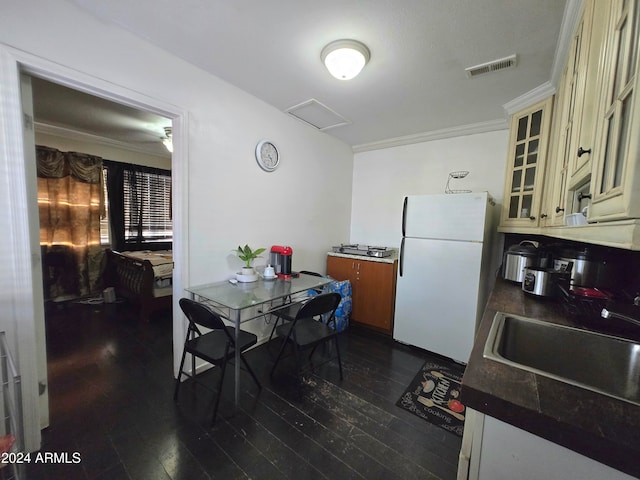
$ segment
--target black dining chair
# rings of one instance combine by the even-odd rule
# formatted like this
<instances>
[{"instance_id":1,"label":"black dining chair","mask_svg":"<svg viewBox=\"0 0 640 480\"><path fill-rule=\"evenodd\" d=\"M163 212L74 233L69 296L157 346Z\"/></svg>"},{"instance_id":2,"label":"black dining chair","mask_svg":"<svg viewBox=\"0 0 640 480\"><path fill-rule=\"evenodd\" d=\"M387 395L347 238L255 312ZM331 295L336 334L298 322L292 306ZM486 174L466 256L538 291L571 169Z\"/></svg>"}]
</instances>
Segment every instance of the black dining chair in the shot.
<instances>
[{"instance_id":1,"label":"black dining chair","mask_svg":"<svg viewBox=\"0 0 640 480\"><path fill-rule=\"evenodd\" d=\"M341 380L343 375L338 339L338 333L335 327L335 312L341 300L340 293L325 293L310 298L301 305L291 322L280 325L275 329L276 335L282 339L280 349L270 373L272 377L282 357L288 344L292 347L295 359L297 379L301 379L303 368L308 365L313 369L312 357L318 346L333 341L335 346ZM301 355L305 350L311 350L306 363L302 363ZM328 357L323 363L333 359ZM326 323L323 321L323 315Z\"/></svg>"},{"instance_id":2,"label":"black dining chair","mask_svg":"<svg viewBox=\"0 0 640 480\"><path fill-rule=\"evenodd\" d=\"M269 342L272 340L277 327L280 321L285 322L292 322L301 307L308 299L306 298L303 300L296 302L292 302L289 296L285 301L286 307L272 312L270 313L276 317L269 338ZM320 273L302 270L298 273L319 277L323 277ZM314 289L316 293L321 293L323 289Z\"/></svg>"},{"instance_id":3,"label":"black dining chair","mask_svg":"<svg viewBox=\"0 0 640 480\"><path fill-rule=\"evenodd\" d=\"M257 343L257 336L240 329L237 342L235 338L235 328L224 323L220 316L203 304L186 298L181 298L179 304L189 323L179 370L174 392L174 401L178 401L178 395L181 384L182 374L192 379L196 382L215 392L216 396L211 425L215 423L227 362L235 357L236 347L240 352L240 359L258 387L262 388L258 379L244 357L243 352ZM220 368L218 383L214 390L196 378L196 358L200 358L206 362ZM184 365L187 353L192 355L191 374L184 370ZM206 332L202 329L211 330Z\"/></svg>"}]
</instances>

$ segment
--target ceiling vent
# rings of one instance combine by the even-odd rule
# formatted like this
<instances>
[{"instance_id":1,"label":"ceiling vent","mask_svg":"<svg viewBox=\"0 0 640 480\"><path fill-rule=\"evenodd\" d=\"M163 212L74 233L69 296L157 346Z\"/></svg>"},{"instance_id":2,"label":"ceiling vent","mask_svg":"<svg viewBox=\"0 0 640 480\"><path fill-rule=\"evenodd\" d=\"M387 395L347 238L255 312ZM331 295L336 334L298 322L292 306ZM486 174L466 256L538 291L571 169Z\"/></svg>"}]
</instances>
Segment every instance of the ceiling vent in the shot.
<instances>
[{"instance_id":1,"label":"ceiling vent","mask_svg":"<svg viewBox=\"0 0 640 480\"><path fill-rule=\"evenodd\" d=\"M325 105L314 99L311 99L286 109L286 113L322 131L351 123L340 115Z\"/></svg>"},{"instance_id":2,"label":"ceiling vent","mask_svg":"<svg viewBox=\"0 0 640 480\"><path fill-rule=\"evenodd\" d=\"M482 64L471 67L465 69L466 73L469 78L473 78L481 75L506 69L515 67L517 63L517 55L513 53L513 55Z\"/></svg>"}]
</instances>

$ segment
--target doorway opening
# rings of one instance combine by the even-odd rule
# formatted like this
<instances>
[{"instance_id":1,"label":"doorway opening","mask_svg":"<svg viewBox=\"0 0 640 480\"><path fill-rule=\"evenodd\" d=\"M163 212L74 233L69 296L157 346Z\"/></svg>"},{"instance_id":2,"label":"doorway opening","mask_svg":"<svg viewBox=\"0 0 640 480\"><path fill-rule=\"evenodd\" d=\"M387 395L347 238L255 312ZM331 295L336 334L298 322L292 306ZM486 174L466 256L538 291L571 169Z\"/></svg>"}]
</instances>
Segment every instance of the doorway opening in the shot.
<instances>
[{"instance_id":1,"label":"doorway opening","mask_svg":"<svg viewBox=\"0 0 640 480\"><path fill-rule=\"evenodd\" d=\"M105 304L99 280L90 293L74 291L55 297L45 288L41 300L44 306L34 308L42 312L41 319L36 319L36 342L39 348L38 357L41 429L50 424L49 392L56 397L51 413L60 417L77 413L77 400L97 401L106 394L105 388L114 388L117 376L111 375L106 381L97 374L108 371L107 365L136 360L123 353L118 341L123 335L148 337L156 348L172 351L173 325L171 307L155 315L150 324L142 324L137 317L137 307L118 298L113 304ZM167 131L172 131L173 119L136 106L130 106L59 84L39 76L29 76L31 100L22 103L31 104L34 136L32 145L62 152L77 152L137 168L173 171L172 155L166 147ZM69 265L51 265L46 255L42 255L42 278L45 287L50 276L69 270ZM106 262L106 249L110 247L109 229L102 226L98 250L103 252L102 270ZM95 373L89 382L78 388L86 372L93 369ZM167 211L179 212L175 205L168 205ZM48 375L55 375L55 385L48 381ZM25 140L25 153L29 148L29 142ZM175 196L168 195L170 204ZM65 245L57 245L57 249L64 249Z\"/></svg>"},{"instance_id":2,"label":"doorway opening","mask_svg":"<svg viewBox=\"0 0 640 480\"><path fill-rule=\"evenodd\" d=\"M39 391L46 393L46 378L43 386L39 387L41 358L46 368L41 260L40 256L38 211L36 205L35 147L32 109L32 103L25 104L23 78L31 75L109 100L163 116L171 119L174 148L172 158L173 210L174 291L183 291L183 278L188 278L187 252L185 246L188 219L186 215L188 199L187 190L188 166L186 162L186 143L181 140L187 136L186 127L187 111L165 100L140 93L145 87L134 90L5 45L0 45L0 68L3 86L1 90L0 131L3 140L0 152L0 166L4 180L0 202L3 209L12 214L3 216L3 229L7 234L7 247L2 254L3 264L8 267L2 290L9 301L2 303L7 307L1 322L5 332L8 346L20 368L23 420L21 431L24 436L24 451L33 452L41 447L40 399L47 395L39 395ZM181 317L172 323L173 344L182 344L186 331ZM173 351L173 374L176 375L180 357ZM177 318L179 307L175 298L171 309Z\"/></svg>"}]
</instances>

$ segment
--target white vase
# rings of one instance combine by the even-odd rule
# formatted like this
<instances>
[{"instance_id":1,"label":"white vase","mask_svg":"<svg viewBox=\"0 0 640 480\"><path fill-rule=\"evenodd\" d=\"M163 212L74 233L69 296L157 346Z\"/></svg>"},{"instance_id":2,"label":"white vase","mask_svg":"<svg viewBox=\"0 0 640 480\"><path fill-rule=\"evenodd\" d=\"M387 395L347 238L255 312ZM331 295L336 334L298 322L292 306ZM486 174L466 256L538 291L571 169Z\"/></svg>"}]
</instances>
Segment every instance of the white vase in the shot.
<instances>
[{"instance_id":1,"label":"white vase","mask_svg":"<svg viewBox=\"0 0 640 480\"><path fill-rule=\"evenodd\" d=\"M241 271L236 274L236 279L240 282L244 283L248 283L257 281L259 277L256 272L253 268L242 267Z\"/></svg>"}]
</instances>

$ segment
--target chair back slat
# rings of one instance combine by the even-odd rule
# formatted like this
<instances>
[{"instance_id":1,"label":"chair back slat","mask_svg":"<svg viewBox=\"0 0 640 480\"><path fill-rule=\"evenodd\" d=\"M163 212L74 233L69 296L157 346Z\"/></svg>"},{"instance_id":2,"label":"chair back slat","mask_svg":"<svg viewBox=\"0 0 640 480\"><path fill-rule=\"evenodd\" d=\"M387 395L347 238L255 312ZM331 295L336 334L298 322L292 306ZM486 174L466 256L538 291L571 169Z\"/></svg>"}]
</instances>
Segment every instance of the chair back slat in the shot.
<instances>
[{"instance_id":1,"label":"chair back slat","mask_svg":"<svg viewBox=\"0 0 640 480\"><path fill-rule=\"evenodd\" d=\"M226 330L224 323L220 316L201 303L195 301L187 298L181 298L179 302L181 308L188 320L194 324L212 330Z\"/></svg>"},{"instance_id":2,"label":"chair back slat","mask_svg":"<svg viewBox=\"0 0 640 480\"><path fill-rule=\"evenodd\" d=\"M296 319L310 318L327 313L333 315L339 304L341 299L340 293L327 293L325 294L321 294L311 298L301 307L296 316Z\"/></svg>"},{"instance_id":3,"label":"chair back slat","mask_svg":"<svg viewBox=\"0 0 640 480\"><path fill-rule=\"evenodd\" d=\"M301 270L299 273L302 274L310 275L311 276L322 277L322 274L312 271Z\"/></svg>"}]
</instances>

